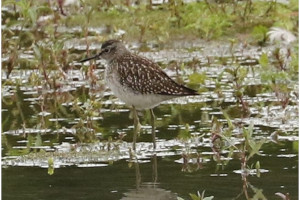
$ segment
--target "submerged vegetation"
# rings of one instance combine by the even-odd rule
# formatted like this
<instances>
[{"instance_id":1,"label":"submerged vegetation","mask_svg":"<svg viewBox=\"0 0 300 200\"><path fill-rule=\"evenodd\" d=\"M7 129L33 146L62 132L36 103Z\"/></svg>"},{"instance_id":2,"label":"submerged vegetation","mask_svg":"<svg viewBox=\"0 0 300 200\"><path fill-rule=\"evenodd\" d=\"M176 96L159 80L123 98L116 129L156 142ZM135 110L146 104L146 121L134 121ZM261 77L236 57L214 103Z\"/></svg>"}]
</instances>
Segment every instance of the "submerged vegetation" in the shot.
<instances>
[{"instance_id":1,"label":"submerged vegetation","mask_svg":"<svg viewBox=\"0 0 300 200\"><path fill-rule=\"evenodd\" d=\"M273 150L288 152L286 156L298 154L298 103L299 99L298 84L298 47L295 42L298 26L298 1L292 0L282 4L275 1L227 1L215 3L208 1L186 3L181 0L171 0L166 3L152 5L148 2L137 5L129 1L97 0L83 0L71 5L64 5L63 1L3 0L2 5L2 136L3 166L37 166L48 169L48 175L56 174L55 168L72 165L79 167L99 167L111 165L116 161L127 159L130 167L135 166L137 181L136 186L141 185L139 170L139 164L147 160L157 164L156 154L163 159L182 164L182 174L197 174L211 162L215 164L212 170L204 173L222 175L222 171L229 170L228 174L240 174L242 179L241 194L234 194L236 199L267 199L261 190L250 183L249 177L254 175L258 178L250 181L256 182L265 173L269 173L277 178L278 174L274 174L265 168L264 156ZM109 38L116 38L126 41L132 51L136 50L157 62L179 82L186 84L200 92L199 97L176 99L164 103L156 109L157 115L158 148L156 152L152 150L150 134L150 113L145 112L142 118L143 132L140 137L136 154L131 151L132 124L127 107L106 90L103 78L103 63L98 64L91 62L89 66L83 66L78 61L100 48L101 42ZM195 194L195 190L185 191L177 194L187 199L213 199L218 190L213 188L198 188L203 192ZM286 189L273 191L273 195L286 199L297 196L296 190L286 191L292 187ZM152 185L157 185L157 165L155 175ZM288 170L295 172L298 164L292 163L297 166Z\"/></svg>"}]
</instances>

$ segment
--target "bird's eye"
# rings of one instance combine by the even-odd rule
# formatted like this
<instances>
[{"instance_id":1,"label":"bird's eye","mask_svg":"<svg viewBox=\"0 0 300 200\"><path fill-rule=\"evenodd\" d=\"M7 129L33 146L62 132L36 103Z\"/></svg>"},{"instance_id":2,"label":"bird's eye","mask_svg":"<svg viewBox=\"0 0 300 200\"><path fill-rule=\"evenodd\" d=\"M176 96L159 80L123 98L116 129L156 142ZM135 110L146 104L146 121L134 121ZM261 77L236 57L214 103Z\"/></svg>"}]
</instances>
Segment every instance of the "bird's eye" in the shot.
<instances>
[{"instance_id":1,"label":"bird's eye","mask_svg":"<svg viewBox=\"0 0 300 200\"><path fill-rule=\"evenodd\" d=\"M109 49L105 49L104 52L107 53L111 50Z\"/></svg>"}]
</instances>

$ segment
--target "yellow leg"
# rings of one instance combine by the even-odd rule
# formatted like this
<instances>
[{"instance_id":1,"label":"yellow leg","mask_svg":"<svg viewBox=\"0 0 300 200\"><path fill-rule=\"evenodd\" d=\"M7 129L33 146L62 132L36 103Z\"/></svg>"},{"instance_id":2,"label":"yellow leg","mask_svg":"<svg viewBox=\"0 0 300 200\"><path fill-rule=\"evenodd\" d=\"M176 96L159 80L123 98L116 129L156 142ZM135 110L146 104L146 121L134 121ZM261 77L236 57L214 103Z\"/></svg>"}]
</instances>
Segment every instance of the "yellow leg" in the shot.
<instances>
[{"instance_id":1,"label":"yellow leg","mask_svg":"<svg viewBox=\"0 0 300 200\"><path fill-rule=\"evenodd\" d=\"M153 164L152 163L152 167L153 173L152 171L153 175L152 173L153 182L156 183L157 183L158 176L157 165L157 157L155 153L152 158Z\"/></svg>"},{"instance_id":2,"label":"yellow leg","mask_svg":"<svg viewBox=\"0 0 300 200\"><path fill-rule=\"evenodd\" d=\"M137 159L135 162L136 177L136 188L137 190L140 189L141 183L141 175L138 161Z\"/></svg>"},{"instance_id":3,"label":"yellow leg","mask_svg":"<svg viewBox=\"0 0 300 200\"><path fill-rule=\"evenodd\" d=\"M136 144L137 136L141 128L141 124L140 124L136 109L135 108L133 105L132 109L133 107L133 112L134 128L133 143L133 149L135 152L136 148Z\"/></svg>"},{"instance_id":4,"label":"yellow leg","mask_svg":"<svg viewBox=\"0 0 300 200\"><path fill-rule=\"evenodd\" d=\"M155 126L155 116L153 110L154 109L150 109L151 115L151 119L152 133L153 147L155 150L156 148L156 142L155 137L156 139Z\"/></svg>"}]
</instances>

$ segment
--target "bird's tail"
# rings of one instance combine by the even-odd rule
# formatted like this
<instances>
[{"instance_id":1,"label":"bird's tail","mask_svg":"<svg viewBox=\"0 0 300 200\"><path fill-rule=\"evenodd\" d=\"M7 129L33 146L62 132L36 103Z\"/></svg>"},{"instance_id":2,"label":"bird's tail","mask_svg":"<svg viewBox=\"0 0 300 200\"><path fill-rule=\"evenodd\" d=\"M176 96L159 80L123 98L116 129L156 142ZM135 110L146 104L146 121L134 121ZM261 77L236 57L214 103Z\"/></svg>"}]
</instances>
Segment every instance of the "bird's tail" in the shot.
<instances>
[{"instance_id":1,"label":"bird's tail","mask_svg":"<svg viewBox=\"0 0 300 200\"><path fill-rule=\"evenodd\" d=\"M187 87L183 85L180 86L183 88L182 95L179 96L183 96L196 95L199 95L199 93L195 90Z\"/></svg>"}]
</instances>

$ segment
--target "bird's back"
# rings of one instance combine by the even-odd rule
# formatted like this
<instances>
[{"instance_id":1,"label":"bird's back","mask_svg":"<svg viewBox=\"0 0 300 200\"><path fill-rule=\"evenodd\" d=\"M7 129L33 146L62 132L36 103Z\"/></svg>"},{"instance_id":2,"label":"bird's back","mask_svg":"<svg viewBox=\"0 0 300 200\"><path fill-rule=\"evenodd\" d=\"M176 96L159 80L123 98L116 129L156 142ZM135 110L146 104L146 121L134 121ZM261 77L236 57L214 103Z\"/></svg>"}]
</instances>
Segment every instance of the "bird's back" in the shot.
<instances>
[{"instance_id":1,"label":"bird's back","mask_svg":"<svg viewBox=\"0 0 300 200\"><path fill-rule=\"evenodd\" d=\"M134 54L129 53L120 57L113 61L117 67L117 71L119 74L120 80L120 84L127 87L132 89L134 91L143 95L147 94L164 95L172 96L177 97L181 96L198 95L198 93L194 90L177 83L173 80L155 63L148 59Z\"/></svg>"}]
</instances>

